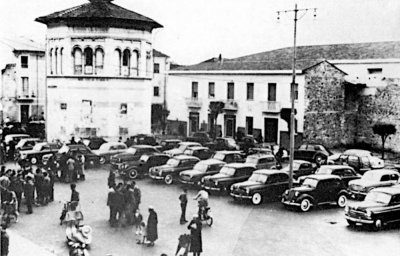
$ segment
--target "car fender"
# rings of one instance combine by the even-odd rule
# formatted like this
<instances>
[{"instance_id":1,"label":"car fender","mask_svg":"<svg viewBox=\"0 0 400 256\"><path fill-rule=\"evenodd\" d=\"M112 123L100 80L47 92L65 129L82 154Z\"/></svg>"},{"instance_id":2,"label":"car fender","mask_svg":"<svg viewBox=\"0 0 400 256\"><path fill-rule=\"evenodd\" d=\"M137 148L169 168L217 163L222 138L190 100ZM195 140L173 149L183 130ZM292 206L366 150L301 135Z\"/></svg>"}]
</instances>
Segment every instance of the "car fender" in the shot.
<instances>
[{"instance_id":1,"label":"car fender","mask_svg":"<svg viewBox=\"0 0 400 256\"><path fill-rule=\"evenodd\" d=\"M349 191L345 189L341 189L338 193L337 195L339 196L343 194L345 194L348 198L349 194Z\"/></svg>"},{"instance_id":2,"label":"car fender","mask_svg":"<svg viewBox=\"0 0 400 256\"><path fill-rule=\"evenodd\" d=\"M306 198L310 200L313 205L315 204L315 200L313 196L312 198L312 196L307 194L302 194L304 195L300 195L296 200L296 202L300 203L303 199L307 199Z\"/></svg>"}]
</instances>

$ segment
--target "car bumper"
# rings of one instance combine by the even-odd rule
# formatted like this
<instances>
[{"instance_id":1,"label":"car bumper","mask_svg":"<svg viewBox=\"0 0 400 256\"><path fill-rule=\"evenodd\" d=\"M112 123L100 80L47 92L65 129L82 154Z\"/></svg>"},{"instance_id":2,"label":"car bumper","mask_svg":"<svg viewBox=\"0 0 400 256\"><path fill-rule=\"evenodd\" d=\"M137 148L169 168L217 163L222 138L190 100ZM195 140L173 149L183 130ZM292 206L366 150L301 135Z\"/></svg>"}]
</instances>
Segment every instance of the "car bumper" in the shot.
<instances>
[{"instance_id":1,"label":"car bumper","mask_svg":"<svg viewBox=\"0 0 400 256\"><path fill-rule=\"evenodd\" d=\"M352 216L345 215L345 218L350 221L357 222L355 223L369 224L373 224L374 222L373 220L369 220L357 218L351 217Z\"/></svg>"},{"instance_id":2,"label":"car bumper","mask_svg":"<svg viewBox=\"0 0 400 256\"><path fill-rule=\"evenodd\" d=\"M163 180L164 178L164 176L160 176L152 174L149 174L149 177L155 180Z\"/></svg>"},{"instance_id":3,"label":"car bumper","mask_svg":"<svg viewBox=\"0 0 400 256\"><path fill-rule=\"evenodd\" d=\"M202 185L202 188L206 189L204 190L216 191L220 191L223 190L219 187L214 187L206 185Z\"/></svg>"},{"instance_id":4,"label":"car bumper","mask_svg":"<svg viewBox=\"0 0 400 256\"><path fill-rule=\"evenodd\" d=\"M247 200L251 200L252 196L246 195L237 194L233 193L230 193L230 196L234 197L236 199Z\"/></svg>"},{"instance_id":5,"label":"car bumper","mask_svg":"<svg viewBox=\"0 0 400 256\"><path fill-rule=\"evenodd\" d=\"M282 204L289 206L293 206L300 207L300 203L299 203L295 201L290 201L283 199L281 200Z\"/></svg>"},{"instance_id":6,"label":"car bumper","mask_svg":"<svg viewBox=\"0 0 400 256\"><path fill-rule=\"evenodd\" d=\"M123 169L122 166L123 168L123 163L113 163L111 164L112 168L113 168L117 170L119 170Z\"/></svg>"},{"instance_id":7,"label":"car bumper","mask_svg":"<svg viewBox=\"0 0 400 256\"><path fill-rule=\"evenodd\" d=\"M367 193L363 192L351 191L349 193L349 197L352 199L356 200L361 201L365 199Z\"/></svg>"},{"instance_id":8,"label":"car bumper","mask_svg":"<svg viewBox=\"0 0 400 256\"><path fill-rule=\"evenodd\" d=\"M191 181L179 179L179 182L183 184L194 185L196 185L198 182Z\"/></svg>"}]
</instances>

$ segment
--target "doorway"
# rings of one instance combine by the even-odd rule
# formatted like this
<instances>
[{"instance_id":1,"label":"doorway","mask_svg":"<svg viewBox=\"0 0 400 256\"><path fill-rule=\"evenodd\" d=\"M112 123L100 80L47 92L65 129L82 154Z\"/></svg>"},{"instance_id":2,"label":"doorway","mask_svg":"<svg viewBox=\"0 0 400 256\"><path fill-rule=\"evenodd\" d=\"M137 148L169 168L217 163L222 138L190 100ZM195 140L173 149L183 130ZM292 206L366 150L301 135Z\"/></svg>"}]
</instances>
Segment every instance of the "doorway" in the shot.
<instances>
[{"instance_id":1,"label":"doorway","mask_svg":"<svg viewBox=\"0 0 400 256\"><path fill-rule=\"evenodd\" d=\"M226 115L224 116L225 120L225 136L228 137L235 137L236 123L236 116L234 115Z\"/></svg>"},{"instance_id":2,"label":"doorway","mask_svg":"<svg viewBox=\"0 0 400 256\"><path fill-rule=\"evenodd\" d=\"M274 118L264 118L264 141L266 142L273 143L277 143L278 133L278 119Z\"/></svg>"},{"instance_id":3,"label":"doorway","mask_svg":"<svg viewBox=\"0 0 400 256\"><path fill-rule=\"evenodd\" d=\"M21 124L27 124L29 119L29 105L21 105L20 108L20 118Z\"/></svg>"},{"instance_id":4,"label":"doorway","mask_svg":"<svg viewBox=\"0 0 400 256\"><path fill-rule=\"evenodd\" d=\"M199 129L199 113L195 112L190 112L189 115L189 135L190 135L198 131Z\"/></svg>"}]
</instances>

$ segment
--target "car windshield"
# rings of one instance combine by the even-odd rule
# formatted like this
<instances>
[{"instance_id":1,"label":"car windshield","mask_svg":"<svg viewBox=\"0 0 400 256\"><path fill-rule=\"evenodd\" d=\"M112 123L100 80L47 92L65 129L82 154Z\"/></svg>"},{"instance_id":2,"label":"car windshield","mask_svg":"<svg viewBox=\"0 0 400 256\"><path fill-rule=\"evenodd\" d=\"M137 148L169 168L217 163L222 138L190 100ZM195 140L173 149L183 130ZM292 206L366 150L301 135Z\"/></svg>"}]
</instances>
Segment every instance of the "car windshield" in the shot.
<instances>
[{"instance_id":1,"label":"car windshield","mask_svg":"<svg viewBox=\"0 0 400 256\"><path fill-rule=\"evenodd\" d=\"M391 199L391 195L390 195L386 193L376 191L372 191L368 193L365 199L365 201L381 203L381 204L385 204L385 205L389 204L389 203Z\"/></svg>"},{"instance_id":2,"label":"car windshield","mask_svg":"<svg viewBox=\"0 0 400 256\"><path fill-rule=\"evenodd\" d=\"M220 171L221 174L224 174L228 176L233 176L235 173L235 169L230 167L223 167Z\"/></svg>"},{"instance_id":3,"label":"car windshield","mask_svg":"<svg viewBox=\"0 0 400 256\"><path fill-rule=\"evenodd\" d=\"M316 174L330 174L332 173L332 169L328 166L321 166L316 172Z\"/></svg>"},{"instance_id":4,"label":"car windshield","mask_svg":"<svg viewBox=\"0 0 400 256\"><path fill-rule=\"evenodd\" d=\"M246 163L251 164L257 164L258 163L258 159L260 158L254 157L247 157L246 159Z\"/></svg>"},{"instance_id":5,"label":"car windshield","mask_svg":"<svg viewBox=\"0 0 400 256\"><path fill-rule=\"evenodd\" d=\"M167 165L173 167L177 167L179 164L179 160L175 159L169 159L166 164Z\"/></svg>"},{"instance_id":6,"label":"car windshield","mask_svg":"<svg viewBox=\"0 0 400 256\"><path fill-rule=\"evenodd\" d=\"M254 173L254 175L253 173L249 179L249 181L252 181L265 184L268 178L268 176L263 174Z\"/></svg>"},{"instance_id":7,"label":"car windshield","mask_svg":"<svg viewBox=\"0 0 400 256\"><path fill-rule=\"evenodd\" d=\"M307 178L303 181L302 186L312 187L310 188L316 188L318 183L318 180L309 178Z\"/></svg>"},{"instance_id":8,"label":"car windshield","mask_svg":"<svg viewBox=\"0 0 400 256\"><path fill-rule=\"evenodd\" d=\"M33 150L37 151L41 151L43 144L36 144L33 148Z\"/></svg>"},{"instance_id":9,"label":"car windshield","mask_svg":"<svg viewBox=\"0 0 400 256\"><path fill-rule=\"evenodd\" d=\"M147 162L150 157L149 155L143 155L140 157L140 161L145 162Z\"/></svg>"},{"instance_id":10,"label":"car windshield","mask_svg":"<svg viewBox=\"0 0 400 256\"><path fill-rule=\"evenodd\" d=\"M194 151L190 149L188 149L184 151L184 154L189 155L193 155Z\"/></svg>"},{"instance_id":11,"label":"car windshield","mask_svg":"<svg viewBox=\"0 0 400 256\"><path fill-rule=\"evenodd\" d=\"M205 173L207 171L208 167L208 165L203 163L200 163L200 162L196 164L193 169L200 172Z\"/></svg>"},{"instance_id":12,"label":"car windshield","mask_svg":"<svg viewBox=\"0 0 400 256\"><path fill-rule=\"evenodd\" d=\"M368 171L362 176L362 180L373 181L379 181L381 179L382 175L382 173L380 172L372 171Z\"/></svg>"},{"instance_id":13,"label":"car windshield","mask_svg":"<svg viewBox=\"0 0 400 256\"><path fill-rule=\"evenodd\" d=\"M221 153L216 153L213 157L213 159L217 159L218 160L223 161L225 157L225 154Z\"/></svg>"},{"instance_id":14,"label":"car windshield","mask_svg":"<svg viewBox=\"0 0 400 256\"><path fill-rule=\"evenodd\" d=\"M136 148L128 148L126 151L127 153L134 154L138 151L137 150Z\"/></svg>"},{"instance_id":15,"label":"car windshield","mask_svg":"<svg viewBox=\"0 0 400 256\"><path fill-rule=\"evenodd\" d=\"M59 150L58 153L62 154L63 153L67 153L69 151L69 147L67 145L63 145ZM35 147L40 145L41 144L37 144L36 146L35 144Z\"/></svg>"},{"instance_id":16,"label":"car windshield","mask_svg":"<svg viewBox=\"0 0 400 256\"><path fill-rule=\"evenodd\" d=\"M293 170L298 170L300 166L300 163L294 162L293 163ZM289 165L283 168L281 169L284 171L289 171L290 166Z\"/></svg>"},{"instance_id":17,"label":"car windshield","mask_svg":"<svg viewBox=\"0 0 400 256\"><path fill-rule=\"evenodd\" d=\"M187 146L188 145L182 144L181 144L178 149L183 152L186 150Z\"/></svg>"}]
</instances>

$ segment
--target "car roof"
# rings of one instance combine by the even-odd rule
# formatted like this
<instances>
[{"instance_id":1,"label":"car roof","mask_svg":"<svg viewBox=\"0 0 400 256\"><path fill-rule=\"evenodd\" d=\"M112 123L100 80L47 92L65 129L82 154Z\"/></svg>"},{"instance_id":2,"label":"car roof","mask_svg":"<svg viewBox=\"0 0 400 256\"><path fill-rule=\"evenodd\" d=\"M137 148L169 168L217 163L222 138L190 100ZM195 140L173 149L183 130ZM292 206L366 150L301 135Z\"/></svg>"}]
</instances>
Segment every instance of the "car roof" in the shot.
<instances>
[{"instance_id":1,"label":"car roof","mask_svg":"<svg viewBox=\"0 0 400 256\"><path fill-rule=\"evenodd\" d=\"M194 142L181 142L178 144L183 145L202 145L200 143Z\"/></svg>"},{"instance_id":2,"label":"car roof","mask_svg":"<svg viewBox=\"0 0 400 256\"><path fill-rule=\"evenodd\" d=\"M311 164L313 164L311 162L304 160L299 160L295 159L292 161L300 164L306 163Z\"/></svg>"},{"instance_id":3,"label":"car roof","mask_svg":"<svg viewBox=\"0 0 400 256\"><path fill-rule=\"evenodd\" d=\"M226 164L225 167L238 168L249 167L254 168L254 165L245 163L228 163L230 164Z\"/></svg>"},{"instance_id":4,"label":"car roof","mask_svg":"<svg viewBox=\"0 0 400 256\"><path fill-rule=\"evenodd\" d=\"M345 169L350 169L354 170L354 168L350 166L346 165L323 165L320 167L329 167L329 168L334 170L338 169L342 169L347 168Z\"/></svg>"},{"instance_id":5,"label":"car roof","mask_svg":"<svg viewBox=\"0 0 400 256\"><path fill-rule=\"evenodd\" d=\"M103 144L102 143L102 147L104 145L125 145L126 147L126 144L122 142L107 142Z\"/></svg>"},{"instance_id":6,"label":"car roof","mask_svg":"<svg viewBox=\"0 0 400 256\"><path fill-rule=\"evenodd\" d=\"M274 155L273 154L257 153L255 154L253 154L246 157L251 158L260 158L258 159L265 158L274 158Z\"/></svg>"},{"instance_id":7,"label":"car roof","mask_svg":"<svg viewBox=\"0 0 400 256\"><path fill-rule=\"evenodd\" d=\"M167 139L165 140L160 141L163 142L179 142L177 143L182 142L181 140L177 139Z\"/></svg>"},{"instance_id":8,"label":"car roof","mask_svg":"<svg viewBox=\"0 0 400 256\"><path fill-rule=\"evenodd\" d=\"M399 172L395 169L376 169L374 170L370 170L364 173L364 174L367 173L379 173L383 175L386 174L399 174Z\"/></svg>"},{"instance_id":9,"label":"car roof","mask_svg":"<svg viewBox=\"0 0 400 256\"><path fill-rule=\"evenodd\" d=\"M145 155L150 156L148 157L153 156L168 156L166 157L170 158L170 156L164 153L158 152L152 152L144 154Z\"/></svg>"},{"instance_id":10,"label":"car roof","mask_svg":"<svg viewBox=\"0 0 400 256\"><path fill-rule=\"evenodd\" d=\"M22 137L20 136L25 137L30 137L30 135L26 134L9 134L4 137L8 137L7 136L11 138L16 137Z\"/></svg>"},{"instance_id":11,"label":"car roof","mask_svg":"<svg viewBox=\"0 0 400 256\"><path fill-rule=\"evenodd\" d=\"M20 142L31 141L39 141L42 139L38 138L24 138L20 140Z\"/></svg>"},{"instance_id":12,"label":"car roof","mask_svg":"<svg viewBox=\"0 0 400 256\"><path fill-rule=\"evenodd\" d=\"M350 150L346 150L343 154L347 155L364 156L371 156L372 154L371 152L367 150L357 149L348 149Z\"/></svg>"},{"instance_id":13,"label":"car roof","mask_svg":"<svg viewBox=\"0 0 400 256\"><path fill-rule=\"evenodd\" d=\"M215 159L208 159L207 160L203 160L200 162L208 165L219 164L225 164L225 162Z\"/></svg>"},{"instance_id":14,"label":"car roof","mask_svg":"<svg viewBox=\"0 0 400 256\"><path fill-rule=\"evenodd\" d=\"M392 195L396 194L400 194L400 185L393 185L395 186L385 187L381 187L373 189L372 191L381 192L386 193Z\"/></svg>"},{"instance_id":15,"label":"car roof","mask_svg":"<svg viewBox=\"0 0 400 256\"><path fill-rule=\"evenodd\" d=\"M314 175L309 175L305 177L308 178L319 180L337 179L340 179L340 177L336 175L329 175L331 174L322 175L312 174Z\"/></svg>"},{"instance_id":16,"label":"car roof","mask_svg":"<svg viewBox=\"0 0 400 256\"><path fill-rule=\"evenodd\" d=\"M155 148L153 146L149 145L133 145L128 148Z\"/></svg>"},{"instance_id":17,"label":"car roof","mask_svg":"<svg viewBox=\"0 0 400 256\"><path fill-rule=\"evenodd\" d=\"M261 170L257 170L253 173L268 175L277 174L286 174L287 176L287 172L275 169L259 169Z\"/></svg>"},{"instance_id":18,"label":"car roof","mask_svg":"<svg viewBox=\"0 0 400 256\"><path fill-rule=\"evenodd\" d=\"M195 146L193 147L192 147L188 150L196 150L209 149L208 147L200 146Z\"/></svg>"},{"instance_id":19,"label":"car roof","mask_svg":"<svg viewBox=\"0 0 400 256\"><path fill-rule=\"evenodd\" d=\"M225 150L221 151L216 151L216 153L227 154L240 154L243 152L239 151L234 151Z\"/></svg>"},{"instance_id":20,"label":"car roof","mask_svg":"<svg viewBox=\"0 0 400 256\"><path fill-rule=\"evenodd\" d=\"M187 159L195 159L199 160L199 158L193 156L185 155L179 155L172 158L180 160Z\"/></svg>"}]
</instances>

